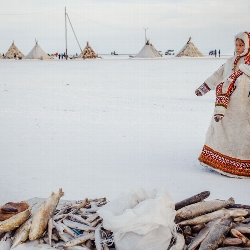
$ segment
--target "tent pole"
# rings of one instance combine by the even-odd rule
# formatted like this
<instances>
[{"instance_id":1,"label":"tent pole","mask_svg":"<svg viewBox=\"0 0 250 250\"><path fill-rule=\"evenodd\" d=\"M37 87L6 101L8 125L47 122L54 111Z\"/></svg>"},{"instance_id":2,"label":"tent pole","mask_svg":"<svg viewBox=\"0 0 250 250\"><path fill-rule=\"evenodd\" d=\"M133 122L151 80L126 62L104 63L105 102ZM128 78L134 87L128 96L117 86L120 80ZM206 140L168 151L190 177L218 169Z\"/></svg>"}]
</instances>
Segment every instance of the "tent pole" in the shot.
<instances>
[{"instance_id":1,"label":"tent pole","mask_svg":"<svg viewBox=\"0 0 250 250\"><path fill-rule=\"evenodd\" d=\"M66 6L65 8L65 33L66 47L66 61L68 59L68 55L67 46L67 29L66 16L67 15L66 10Z\"/></svg>"},{"instance_id":2,"label":"tent pole","mask_svg":"<svg viewBox=\"0 0 250 250\"><path fill-rule=\"evenodd\" d=\"M145 45L147 43L146 30L149 28L143 28L145 31Z\"/></svg>"}]
</instances>

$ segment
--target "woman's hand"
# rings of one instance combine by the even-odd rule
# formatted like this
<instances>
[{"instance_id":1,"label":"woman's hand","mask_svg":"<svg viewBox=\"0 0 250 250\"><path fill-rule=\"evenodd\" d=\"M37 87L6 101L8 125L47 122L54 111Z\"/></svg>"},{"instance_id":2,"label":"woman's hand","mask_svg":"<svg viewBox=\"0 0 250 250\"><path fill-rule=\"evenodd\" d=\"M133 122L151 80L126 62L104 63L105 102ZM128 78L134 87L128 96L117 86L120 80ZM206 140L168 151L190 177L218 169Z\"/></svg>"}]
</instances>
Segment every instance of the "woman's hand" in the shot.
<instances>
[{"instance_id":1,"label":"woman's hand","mask_svg":"<svg viewBox=\"0 0 250 250\"><path fill-rule=\"evenodd\" d=\"M223 120L221 119L225 116L223 115L214 115L214 119L217 123L218 122L221 120Z\"/></svg>"},{"instance_id":2,"label":"woman's hand","mask_svg":"<svg viewBox=\"0 0 250 250\"><path fill-rule=\"evenodd\" d=\"M197 90L196 88L195 93L197 96L202 96L203 95L198 88Z\"/></svg>"}]
</instances>

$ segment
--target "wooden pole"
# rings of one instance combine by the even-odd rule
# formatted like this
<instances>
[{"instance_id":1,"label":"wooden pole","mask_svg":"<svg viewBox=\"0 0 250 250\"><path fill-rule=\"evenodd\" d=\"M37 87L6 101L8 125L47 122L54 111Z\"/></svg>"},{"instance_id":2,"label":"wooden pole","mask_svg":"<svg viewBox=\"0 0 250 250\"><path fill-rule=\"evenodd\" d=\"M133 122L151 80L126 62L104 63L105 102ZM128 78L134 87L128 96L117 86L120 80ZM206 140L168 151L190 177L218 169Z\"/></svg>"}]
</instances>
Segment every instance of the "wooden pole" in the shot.
<instances>
[{"instance_id":1,"label":"wooden pole","mask_svg":"<svg viewBox=\"0 0 250 250\"><path fill-rule=\"evenodd\" d=\"M68 19L74 34L77 42L79 46L81 53L84 52L82 50L79 42L76 35L71 22L69 17L67 13L67 15Z\"/></svg>"},{"instance_id":2,"label":"wooden pole","mask_svg":"<svg viewBox=\"0 0 250 250\"><path fill-rule=\"evenodd\" d=\"M66 10L66 6L65 8L65 33L66 47L66 61L68 59L68 55L67 44L67 28L66 15L67 15Z\"/></svg>"}]
</instances>

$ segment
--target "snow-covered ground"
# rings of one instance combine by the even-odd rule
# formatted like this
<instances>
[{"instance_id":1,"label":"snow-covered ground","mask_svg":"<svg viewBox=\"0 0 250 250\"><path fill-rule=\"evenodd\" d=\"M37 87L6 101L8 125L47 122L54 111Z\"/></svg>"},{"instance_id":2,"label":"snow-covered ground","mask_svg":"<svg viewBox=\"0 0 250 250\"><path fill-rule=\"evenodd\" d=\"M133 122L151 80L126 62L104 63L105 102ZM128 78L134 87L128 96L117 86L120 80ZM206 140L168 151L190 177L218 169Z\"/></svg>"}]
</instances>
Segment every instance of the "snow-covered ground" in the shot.
<instances>
[{"instance_id":1,"label":"snow-covered ground","mask_svg":"<svg viewBox=\"0 0 250 250\"><path fill-rule=\"evenodd\" d=\"M166 57L154 60L130 59L126 56L103 56L103 59L89 60L53 60L49 61L31 60L0 60L0 164L1 168L0 181L0 205L10 201L20 201L35 197L48 197L52 191L57 192L61 186L65 194L64 199L77 200L86 198L105 197L111 200L130 187L141 186L147 189L166 187L175 202L205 190L211 190L210 199L215 198L226 199L233 196L237 203L250 204L250 180L228 178L201 167L197 159L203 146L206 132L212 116L215 96L213 91L203 97L195 96L194 91L209 75L225 62L226 58L180 58Z\"/></svg>"}]
</instances>

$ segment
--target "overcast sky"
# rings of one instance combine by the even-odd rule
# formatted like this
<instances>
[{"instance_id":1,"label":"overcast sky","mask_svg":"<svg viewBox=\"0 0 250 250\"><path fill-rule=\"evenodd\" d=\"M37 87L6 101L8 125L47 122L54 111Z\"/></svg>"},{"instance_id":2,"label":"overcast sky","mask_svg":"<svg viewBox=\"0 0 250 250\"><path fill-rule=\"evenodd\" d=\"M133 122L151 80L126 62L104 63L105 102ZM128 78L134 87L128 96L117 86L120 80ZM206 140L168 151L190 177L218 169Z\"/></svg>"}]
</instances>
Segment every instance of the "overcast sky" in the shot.
<instances>
[{"instance_id":1,"label":"overcast sky","mask_svg":"<svg viewBox=\"0 0 250 250\"><path fill-rule=\"evenodd\" d=\"M135 54L144 46L145 32L143 28L148 28L146 34L156 49L164 52L168 49L174 49L177 53L184 45L190 36L195 44L201 52L206 53L213 49L220 49L222 54L233 54L234 48L234 35L241 31L250 31L250 0L132 0L34 0L0 0L0 53L6 53L13 40L18 47L26 56L35 44L35 38L46 53L64 52L66 47L65 42L65 19L64 12L65 6L70 19L80 44L83 49L88 41L97 54L108 54L112 51L122 54ZM80 53L80 50L68 21L67 20L68 36L68 54Z\"/></svg>"}]
</instances>

